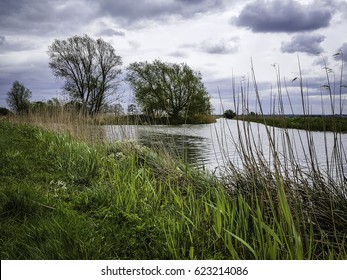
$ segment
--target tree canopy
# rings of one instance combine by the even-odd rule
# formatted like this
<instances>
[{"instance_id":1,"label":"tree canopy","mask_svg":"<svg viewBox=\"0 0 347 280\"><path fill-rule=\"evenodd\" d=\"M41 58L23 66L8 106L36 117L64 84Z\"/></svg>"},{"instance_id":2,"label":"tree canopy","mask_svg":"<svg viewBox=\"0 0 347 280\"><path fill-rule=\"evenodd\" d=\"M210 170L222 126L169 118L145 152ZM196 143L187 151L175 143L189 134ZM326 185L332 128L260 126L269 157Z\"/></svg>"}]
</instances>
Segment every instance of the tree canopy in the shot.
<instances>
[{"instance_id":1,"label":"tree canopy","mask_svg":"<svg viewBox=\"0 0 347 280\"><path fill-rule=\"evenodd\" d=\"M135 93L136 100L145 114L154 117L169 116L174 122L188 121L199 115L211 115L211 109L210 98L201 80L201 73L195 72L185 63L178 64L170 63L166 63L156 60L152 63L144 62L137 62L130 64L127 70L126 80L128 81Z\"/></svg>"},{"instance_id":2,"label":"tree canopy","mask_svg":"<svg viewBox=\"0 0 347 280\"><path fill-rule=\"evenodd\" d=\"M6 98L7 103L14 112L19 113L19 114L28 113L30 105L30 99L32 94L31 91L22 84L17 81L15 81L12 86L11 90L7 93L7 100Z\"/></svg>"},{"instance_id":3,"label":"tree canopy","mask_svg":"<svg viewBox=\"0 0 347 280\"><path fill-rule=\"evenodd\" d=\"M114 48L108 43L100 39L95 40L86 35L82 36L76 36L63 40L55 40L48 50L48 54L50 59L49 65L55 76L65 80L64 89L68 94L72 102L78 103L84 112L91 114L99 113L107 101L107 97L116 93L116 88L118 83L117 78L121 71L119 67L122 65L121 57L116 54Z\"/></svg>"}]
</instances>

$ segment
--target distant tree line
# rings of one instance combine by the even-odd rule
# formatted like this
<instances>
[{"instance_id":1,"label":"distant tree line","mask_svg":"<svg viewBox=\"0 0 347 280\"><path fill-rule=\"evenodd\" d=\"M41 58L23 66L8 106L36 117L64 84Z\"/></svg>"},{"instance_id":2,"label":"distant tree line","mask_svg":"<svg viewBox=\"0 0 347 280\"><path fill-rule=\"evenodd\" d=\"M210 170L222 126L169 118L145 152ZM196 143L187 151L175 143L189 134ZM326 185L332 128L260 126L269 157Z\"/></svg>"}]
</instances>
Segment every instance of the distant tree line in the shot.
<instances>
[{"instance_id":1,"label":"distant tree line","mask_svg":"<svg viewBox=\"0 0 347 280\"><path fill-rule=\"evenodd\" d=\"M124 109L120 103L112 104L118 93L118 86L120 82L122 59L115 51L112 45L100 39L95 40L84 34L84 36L75 36L62 41L57 39L48 47L49 65L54 76L64 81L63 90L69 100L64 104L64 108L75 110L83 114L92 116L100 113L111 112L120 115L124 114ZM136 102L128 105L127 111L129 115L143 114L151 118L157 118L168 117L172 123L192 122L202 116L210 116L212 109L209 96L202 81L201 74L192 70L187 64L166 63L159 60L152 62L136 62L129 65L126 70L125 81L129 83L134 92ZM7 95L7 102L14 113L25 114L31 110L37 112L44 109L62 107L58 99L53 99L46 102L38 101L30 104L31 91L16 80Z\"/></svg>"}]
</instances>

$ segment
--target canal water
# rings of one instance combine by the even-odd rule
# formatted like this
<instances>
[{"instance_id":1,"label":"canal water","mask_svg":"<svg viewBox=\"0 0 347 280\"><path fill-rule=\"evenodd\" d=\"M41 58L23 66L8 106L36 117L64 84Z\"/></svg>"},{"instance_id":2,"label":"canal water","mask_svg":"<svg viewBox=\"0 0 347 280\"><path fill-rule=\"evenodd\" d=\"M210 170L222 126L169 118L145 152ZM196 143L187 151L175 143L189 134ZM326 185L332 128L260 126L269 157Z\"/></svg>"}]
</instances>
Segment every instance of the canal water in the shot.
<instances>
[{"instance_id":1,"label":"canal water","mask_svg":"<svg viewBox=\"0 0 347 280\"><path fill-rule=\"evenodd\" d=\"M289 165L294 158L300 168L309 170L313 158L315 162L320 168L330 170L340 169L347 177L347 163L346 156L347 134L336 134L329 132L310 132L303 130L290 129L286 130L278 128L268 127L262 124L223 119L218 119L215 124L170 126L162 125L124 125L120 126L114 125L104 126L104 133L109 141L123 140L127 139L135 140L144 145L156 148L165 148L181 159L199 168L204 168L213 172L226 168L231 164L242 169L245 160L257 158L254 163L265 161L270 164L277 158L284 165Z\"/></svg>"}]
</instances>

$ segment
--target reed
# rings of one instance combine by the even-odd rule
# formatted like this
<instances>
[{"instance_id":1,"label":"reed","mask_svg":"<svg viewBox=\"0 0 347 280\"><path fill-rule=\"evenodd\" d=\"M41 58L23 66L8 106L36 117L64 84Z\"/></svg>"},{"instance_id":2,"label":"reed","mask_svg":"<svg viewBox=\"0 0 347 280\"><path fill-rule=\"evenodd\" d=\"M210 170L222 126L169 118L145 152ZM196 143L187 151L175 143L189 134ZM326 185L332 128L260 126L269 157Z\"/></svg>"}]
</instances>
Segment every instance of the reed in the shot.
<instances>
[{"instance_id":1,"label":"reed","mask_svg":"<svg viewBox=\"0 0 347 280\"><path fill-rule=\"evenodd\" d=\"M277 85L277 93L272 95L272 111L278 112L275 125L274 118L270 118L263 113L263 107L256 79L255 71L252 64L252 75L251 82L241 84L238 93L234 83L233 90L236 111L249 107L249 94L253 91L257 99L257 105L261 113L256 118L247 116L238 118L238 137L231 136L232 140L237 147L242 160L243 166L241 170L229 160L229 169L224 175L224 180L231 196L241 195L250 204L252 209L256 209L259 217L274 217L265 224L265 230L271 230L267 233L279 242L275 246L286 247L290 258L298 259L305 258L319 258L325 255L340 257L346 253L346 218L347 203L346 188L347 184L345 172L343 167L347 160L344 144L341 137L341 123L343 107L336 109L336 105L343 106L341 90L337 93L331 91L335 86L327 79L332 111L337 112L341 115L336 122L332 119L322 117L323 127L328 127L328 121L332 122L329 126L330 131L324 130L325 145L320 152L324 151L326 160L325 166L319 163L314 143L314 135L311 129L306 129L303 133L299 131L290 129L289 121L284 110L284 92L288 93L286 84L282 85L279 68L276 69ZM300 90L306 128L311 128L308 92L303 86L304 82L298 61ZM261 135L253 123L254 119L266 125L266 135ZM327 143L327 136L328 132L335 142L332 151L328 154ZM266 140L270 148L267 152L258 144ZM305 163L299 162L297 154L301 152L305 154ZM300 143L293 142L295 132ZM275 248L270 249L271 255L275 254ZM260 240L265 238L256 232ZM283 128L277 130L273 125ZM290 105L290 98L287 93Z\"/></svg>"}]
</instances>

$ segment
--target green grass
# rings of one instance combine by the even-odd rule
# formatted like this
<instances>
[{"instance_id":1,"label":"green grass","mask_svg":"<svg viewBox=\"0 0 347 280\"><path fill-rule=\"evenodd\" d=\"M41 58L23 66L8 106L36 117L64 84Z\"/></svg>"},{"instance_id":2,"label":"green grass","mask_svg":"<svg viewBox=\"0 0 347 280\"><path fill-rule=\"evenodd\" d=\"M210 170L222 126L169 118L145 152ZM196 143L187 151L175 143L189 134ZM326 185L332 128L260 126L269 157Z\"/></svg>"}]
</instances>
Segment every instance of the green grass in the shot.
<instances>
[{"instance_id":1,"label":"green grass","mask_svg":"<svg viewBox=\"0 0 347 280\"><path fill-rule=\"evenodd\" d=\"M0 120L0 259L296 259L347 259L347 193L345 171L346 153L340 132L345 130L344 118L318 118L308 117L310 108L299 64L300 88L304 118L285 118L280 72L276 70L278 85L277 96L278 104L273 101L272 112L279 112L280 118L271 118L264 115L255 119L237 120L238 135L236 140L225 125L221 142L233 140L242 162L242 169L235 165L231 158L222 177L218 179L175 160L165 151L149 149L134 142L104 143L90 133L90 125L109 123L108 119L93 120L65 112L60 112L55 116L36 114ZM334 148L329 156L326 146L321 151L315 151L314 136L309 130L322 130L326 132L331 130L334 137ZM296 156L300 149L292 141L288 128L301 128L307 131L300 136L300 144L306 140L304 169ZM242 83L239 94L234 83L233 92L236 112L249 107L248 85ZM328 82L332 108L338 100L341 106L334 111L342 113L343 105L342 91L332 93L333 86ZM251 127L250 121L266 122L266 135L262 135ZM254 70L252 65L252 80L259 110L263 112ZM317 152L325 152L328 157L326 170L318 163ZM264 137L269 141L269 152L257 145ZM269 126L285 127L277 132ZM25 123L36 123L40 128ZM278 147L280 142L282 147L280 154Z\"/></svg>"},{"instance_id":2,"label":"green grass","mask_svg":"<svg viewBox=\"0 0 347 280\"><path fill-rule=\"evenodd\" d=\"M218 181L213 176L200 172L159 153L131 142L118 142L111 144L89 144L66 135L51 132L25 124L14 124L2 119L0 128L0 259L347 259L346 224L345 198L331 195L324 201L318 192L316 202L300 203L294 191L290 192L286 182L281 176L265 180L263 174L238 172L226 181Z\"/></svg>"}]
</instances>

